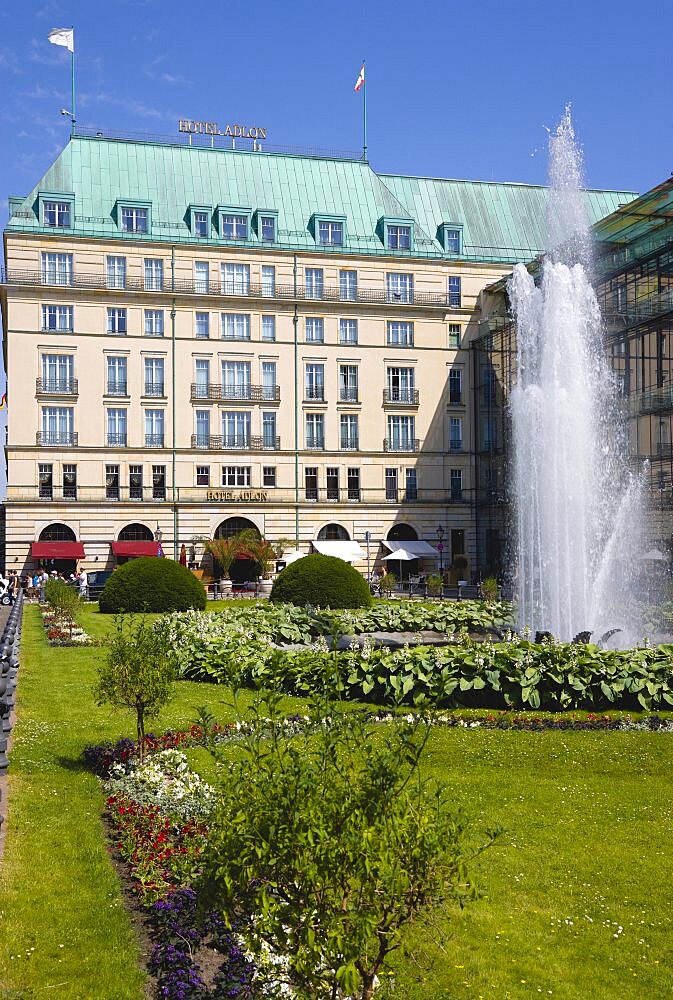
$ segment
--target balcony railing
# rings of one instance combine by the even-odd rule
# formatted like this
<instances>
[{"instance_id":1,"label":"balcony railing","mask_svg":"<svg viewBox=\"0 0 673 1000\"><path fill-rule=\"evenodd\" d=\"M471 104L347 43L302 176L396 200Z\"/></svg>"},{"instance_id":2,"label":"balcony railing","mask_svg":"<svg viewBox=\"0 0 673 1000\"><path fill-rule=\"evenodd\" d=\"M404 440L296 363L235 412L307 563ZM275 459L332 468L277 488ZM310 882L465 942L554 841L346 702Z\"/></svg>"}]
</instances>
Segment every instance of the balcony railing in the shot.
<instances>
[{"instance_id":1,"label":"balcony railing","mask_svg":"<svg viewBox=\"0 0 673 1000\"><path fill-rule=\"evenodd\" d=\"M127 396L128 394L127 381L112 381L108 380L107 386L106 395L111 396Z\"/></svg>"},{"instance_id":2,"label":"balcony railing","mask_svg":"<svg viewBox=\"0 0 673 1000\"><path fill-rule=\"evenodd\" d=\"M39 446L51 447L52 446L77 446L78 442L78 434L75 432L48 432L44 433L39 431L36 434L36 444Z\"/></svg>"},{"instance_id":3,"label":"balcony railing","mask_svg":"<svg viewBox=\"0 0 673 1000\"><path fill-rule=\"evenodd\" d=\"M377 289L358 288L355 292L346 294L337 286L314 287L307 289L301 286L295 289L293 284L276 284L273 289L261 283L251 283L244 285L232 285L231 281L221 281L219 277L211 277L206 292L198 279L179 277L173 281L165 280L162 288L152 289L152 294L166 295L181 294L222 297L272 299L290 301L298 300L410 307L426 307L451 308L461 305L442 292L389 293L385 288ZM119 279L108 279L106 272L90 273L78 273L44 274L38 270L20 269L0 270L0 284L25 285L54 285L78 288L147 293L148 287L144 277L127 275L124 283Z\"/></svg>"},{"instance_id":4,"label":"balcony railing","mask_svg":"<svg viewBox=\"0 0 673 1000\"><path fill-rule=\"evenodd\" d=\"M414 388L394 388L392 389L388 388L383 390L383 405L397 405L401 406L405 405L414 406L419 406L419 390Z\"/></svg>"},{"instance_id":5,"label":"balcony railing","mask_svg":"<svg viewBox=\"0 0 673 1000\"><path fill-rule=\"evenodd\" d=\"M346 388L342 387L339 391L339 402L358 403L359 401L359 396L357 387L353 388Z\"/></svg>"},{"instance_id":6,"label":"balcony railing","mask_svg":"<svg viewBox=\"0 0 673 1000\"><path fill-rule=\"evenodd\" d=\"M462 440L451 440L449 443L449 453L462 453L464 449Z\"/></svg>"},{"instance_id":7,"label":"balcony railing","mask_svg":"<svg viewBox=\"0 0 673 1000\"><path fill-rule=\"evenodd\" d=\"M164 448L164 434L146 434L144 439L146 448Z\"/></svg>"},{"instance_id":8,"label":"balcony railing","mask_svg":"<svg viewBox=\"0 0 673 1000\"><path fill-rule=\"evenodd\" d=\"M108 447L127 447L127 433L108 433L106 439L106 443Z\"/></svg>"},{"instance_id":9,"label":"balcony railing","mask_svg":"<svg viewBox=\"0 0 673 1000\"><path fill-rule=\"evenodd\" d=\"M643 414L662 412L668 411L673 409L673 385L668 386L633 395L629 399L629 411L632 416Z\"/></svg>"},{"instance_id":10,"label":"balcony railing","mask_svg":"<svg viewBox=\"0 0 673 1000\"><path fill-rule=\"evenodd\" d=\"M387 438L383 442L383 448L384 452L418 452L420 448L420 443L419 439L410 439L394 440Z\"/></svg>"},{"instance_id":11,"label":"balcony railing","mask_svg":"<svg viewBox=\"0 0 673 1000\"><path fill-rule=\"evenodd\" d=\"M340 450L345 451L359 451L359 439L356 437L351 437L349 438L341 439L340 446Z\"/></svg>"},{"instance_id":12,"label":"balcony railing","mask_svg":"<svg viewBox=\"0 0 673 1000\"><path fill-rule=\"evenodd\" d=\"M243 451L252 450L280 450L280 436L253 436L241 435L231 436L194 434L191 438L191 448L196 449L226 451L239 450Z\"/></svg>"},{"instance_id":13,"label":"balcony railing","mask_svg":"<svg viewBox=\"0 0 673 1000\"><path fill-rule=\"evenodd\" d=\"M324 438L308 438L306 442L306 450L317 451L324 451L325 447Z\"/></svg>"},{"instance_id":14,"label":"balcony railing","mask_svg":"<svg viewBox=\"0 0 673 1000\"><path fill-rule=\"evenodd\" d=\"M145 382L143 395L151 397L165 397L165 388L163 382Z\"/></svg>"},{"instance_id":15,"label":"balcony railing","mask_svg":"<svg viewBox=\"0 0 673 1000\"><path fill-rule=\"evenodd\" d=\"M220 400L250 402L280 403L280 386L276 385L263 386L255 385L233 386L226 386L210 383L206 384L191 383L191 400Z\"/></svg>"},{"instance_id":16,"label":"balcony railing","mask_svg":"<svg viewBox=\"0 0 673 1000\"><path fill-rule=\"evenodd\" d=\"M68 395L78 396L78 380L73 378L49 379L42 379L38 378L36 381L36 394Z\"/></svg>"},{"instance_id":17,"label":"balcony railing","mask_svg":"<svg viewBox=\"0 0 673 1000\"><path fill-rule=\"evenodd\" d=\"M305 401L316 402L325 402L325 397L324 386L319 385L317 386L306 386L305 388L304 397Z\"/></svg>"}]
</instances>

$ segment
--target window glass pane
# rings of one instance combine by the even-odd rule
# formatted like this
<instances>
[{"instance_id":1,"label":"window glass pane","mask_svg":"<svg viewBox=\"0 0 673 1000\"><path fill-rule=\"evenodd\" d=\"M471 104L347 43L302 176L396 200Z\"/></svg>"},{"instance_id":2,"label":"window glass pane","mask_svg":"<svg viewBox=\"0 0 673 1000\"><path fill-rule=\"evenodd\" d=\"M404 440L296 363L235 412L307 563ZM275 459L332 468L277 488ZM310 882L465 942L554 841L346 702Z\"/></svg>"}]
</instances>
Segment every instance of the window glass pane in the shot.
<instances>
[{"instance_id":1,"label":"window glass pane","mask_svg":"<svg viewBox=\"0 0 673 1000\"><path fill-rule=\"evenodd\" d=\"M196 294L206 294L209 290L209 266L208 262L202 261L196 261L194 265L195 273L194 289Z\"/></svg>"},{"instance_id":2,"label":"window glass pane","mask_svg":"<svg viewBox=\"0 0 673 1000\"><path fill-rule=\"evenodd\" d=\"M226 239L238 239L243 240L247 239L248 233L248 220L246 215L233 214L222 215L222 237Z\"/></svg>"},{"instance_id":3,"label":"window glass pane","mask_svg":"<svg viewBox=\"0 0 673 1000\"><path fill-rule=\"evenodd\" d=\"M221 313L221 338L231 340L250 340L250 314L239 314Z\"/></svg>"},{"instance_id":4,"label":"window glass pane","mask_svg":"<svg viewBox=\"0 0 673 1000\"><path fill-rule=\"evenodd\" d=\"M318 224L318 230L319 244L324 245L339 246L343 245L343 223L334 221L320 220Z\"/></svg>"},{"instance_id":5,"label":"window glass pane","mask_svg":"<svg viewBox=\"0 0 673 1000\"><path fill-rule=\"evenodd\" d=\"M209 312L195 312L195 329L196 337L200 339L205 339L209 338Z\"/></svg>"},{"instance_id":6,"label":"window glass pane","mask_svg":"<svg viewBox=\"0 0 673 1000\"><path fill-rule=\"evenodd\" d=\"M261 239L266 242L271 242L275 241L275 218L271 216L261 216Z\"/></svg>"},{"instance_id":7,"label":"window glass pane","mask_svg":"<svg viewBox=\"0 0 673 1000\"><path fill-rule=\"evenodd\" d=\"M124 288L126 284L126 258L118 256L108 256L106 265L107 277L107 286L111 288Z\"/></svg>"},{"instance_id":8,"label":"window glass pane","mask_svg":"<svg viewBox=\"0 0 673 1000\"><path fill-rule=\"evenodd\" d=\"M162 337L164 334L164 317L163 310L145 310L144 316L145 318L145 336L157 336Z\"/></svg>"},{"instance_id":9,"label":"window glass pane","mask_svg":"<svg viewBox=\"0 0 673 1000\"><path fill-rule=\"evenodd\" d=\"M266 297L273 297L275 294L275 266L270 265L266 265L261 267L262 291L262 295Z\"/></svg>"},{"instance_id":10,"label":"window glass pane","mask_svg":"<svg viewBox=\"0 0 673 1000\"><path fill-rule=\"evenodd\" d=\"M200 237L207 237L209 234L209 222L207 213L203 212L194 212L193 221L194 219L194 234Z\"/></svg>"},{"instance_id":11,"label":"window glass pane","mask_svg":"<svg viewBox=\"0 0 673 1000\"><path fill-rule=\"evenodd\" d=\"M387 343L391 346L413 346L413 322L388 321L387 326Z\"/></svg>"},{"instance_id":12,"label":"window glass pane","mask_svg":"<svg viewBox=\"0 0 673 1000\"><path fill-rule=\"evenodd\" d=\"M450 276L448 279L448 302L449 306L457 307L461 307L461 278L458 276Z\"/></svg>"},{"instance_id":13,"label":"window glass pane","mask_svg":"<svg viewBox=\"0 0 673 1000\"><path fill-rule=\"evenodd\" d=\"M232 295L248 295L250 288L250 267L246 264L242 264L226 263L221 265L221 273L222 293Z\"/></svg>"},{"instance_id":14,"label":"window glass pane","mask_svg":"<svg viewBox=\"0 0 673 1000\"><path fill-rule=\"evenodd\" d=\"M357 319L342 319L339 320L339 339L341 344L358 344L358 323Z\"/></svg>"},{"instance_id":15,"label":"window glass pane","mask_svg":"<svg viewBox=\"0 0 673 1000\"><path fill-rule=\"evenodd\" d=\"M262 317L262 341L275 341L276 337L276 316L264 315Z\"/></svg>"},{"instance_id":16,"label":"window glass pane","mask_svg":"<svg viewBox=\"0 0 673 1000\"><path fill-rule=\"evenodd\" d=\"M148 233L148 210L145 208L138 208L130 206L123 206L121 210L121 219L122 225L121 227L124 232Z\"/></svg>"},{"instance_id":17,"label":"window glass pane","mask_svg":"<svg viewBox=\"0 0 673 1000\"><path fill-rule=\"evenodd\" d=\"M305 294L306 298L311 298L318 299L323 297L323 268L305 268Z\"/></svg>"},{"instance_id":18,"label":"window glass pane","mask_svg":"<svg viewBox=\"0 0 673 1000\"><path fill-rule=\"evenodd\" d=\"M163 287L163 260L159 259L144 259L144 286L146 290L153 290L160 291Z\"/></svg>"},{"instance_id":19,"label":"window glass pane","mask_svg":"<svg viewBox=\"0 0 673 1000\"><path fill-rule=\"evenodd\" d=\"M339 281L340 297L342 300L353 301L357 300L357 272L354 270L341 270L339 273Z\"/></svg>"},{"instance_id":20,"label":"window glass pane","mask_svg":"<svg viewBox=\"0 0 673 1000\"><path fill-rule=\"evenodd\" d=\"M319 343L324 343L324 320L321 318L306 317L306 342Z\"/></svg>"}]
</instances>

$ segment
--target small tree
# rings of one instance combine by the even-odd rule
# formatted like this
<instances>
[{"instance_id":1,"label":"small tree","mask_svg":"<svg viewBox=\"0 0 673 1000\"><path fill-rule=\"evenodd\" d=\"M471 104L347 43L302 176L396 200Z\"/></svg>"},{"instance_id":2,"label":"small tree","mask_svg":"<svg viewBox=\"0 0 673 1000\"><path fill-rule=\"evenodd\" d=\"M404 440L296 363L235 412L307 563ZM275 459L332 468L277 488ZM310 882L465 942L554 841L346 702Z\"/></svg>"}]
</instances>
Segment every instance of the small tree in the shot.
<instances>
[{"instance_id":1,"label":"small tree","mask_svg":"<svg viewBox=\"0 0 673 1000\"><path fill-rule=\"evenodd\" d=\"M205 545L206 551L210 552L219 565L224 579L229 579L230 570L233 563L238 557L240 550L240 541L237 535L226 538L219 538L211 540L206 540Z\"/></svg>"},{"instance_id":2,"label":"small tree","mask_svg":"<svg viewBox=\"0 0 673 1000\"><path fill-rule=\"evenodd\" d=\"M475 894L465 869L470 856L464 840L465 820L450 810L443 789L420 778L419 764L430 730L423 722L401 722L375 734L353 713L340 713L333 703L314 704L308 735L287 740L275 697L267 694L257 705L258 716L267 720L248 737L243 758L229 765L215 814L211 816L209 842L205 852L202 885L206 901L217 905L225 921L244 919L237 927L253 954L262 955L266 946L287 959L285 978L300 1000L372 999L377 976L390 953L400 944L402 927L420 914L450 899L461 905ZM282 963L273 967L281 976Z\"/></svg>"},{"instance_id":3,"label":"small tree","mask_svg":"<svg viewBox=\"0 0 673 1000\"><path fill-rule=\"evenodd\" d=\"M75 587L62 580L52 578L47 581L45 589L45 599L50 604L58 618L66 623L69 629L71 637L77 611L81 606L81 602Z\"/></svg>"},{"instance_id":4,"label":"small tree","mask_svg":"<svg viewBox=\"0 0 673 1000\"><path fill-rule=\"evenodd\" d=\"M115 619L114 629L105 659L99 667L97 683L94 690L97 704L109 704L117 709L135 712L136 720L138 749L141 764L144 758L145 721L159 712L171 697L175 670L164 639L160 633L154 630L145 617L138 619L118 614Z\"/></svg>"}]
</instances>

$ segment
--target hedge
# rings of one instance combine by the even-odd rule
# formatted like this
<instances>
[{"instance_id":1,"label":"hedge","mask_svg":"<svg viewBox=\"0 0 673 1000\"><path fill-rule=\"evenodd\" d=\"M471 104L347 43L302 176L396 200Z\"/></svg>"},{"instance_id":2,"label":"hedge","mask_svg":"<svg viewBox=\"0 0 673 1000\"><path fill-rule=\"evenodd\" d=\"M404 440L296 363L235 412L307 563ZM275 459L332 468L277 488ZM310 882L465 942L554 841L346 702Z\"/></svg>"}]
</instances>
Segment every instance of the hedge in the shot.
<instances>
[{"instance_id":1,"label":"hedge","mask_svg":"<svg viewBox=\"0 0 673 1000\"><path fill-rule=\"evenodd\" d=\"M130 561L116 569L108 579L99 598L99 610L104 613L185 611L191 609L203 610L207 601L203 585L189 570L176 562L165 558L141 557Z\"/></svg>"}]
</instances>

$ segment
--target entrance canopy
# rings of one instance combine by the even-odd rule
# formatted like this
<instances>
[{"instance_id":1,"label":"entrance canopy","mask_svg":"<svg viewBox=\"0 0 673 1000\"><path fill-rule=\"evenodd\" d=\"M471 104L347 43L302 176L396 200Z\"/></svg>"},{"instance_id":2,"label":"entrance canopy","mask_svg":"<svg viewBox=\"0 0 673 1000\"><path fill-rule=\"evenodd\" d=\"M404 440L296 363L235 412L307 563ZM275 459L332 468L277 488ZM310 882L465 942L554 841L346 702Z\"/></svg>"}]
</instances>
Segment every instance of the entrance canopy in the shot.
<instances>
[{"instance_id":1,"label":"entrance canopy","mask_svg":"<svg viewBox=\"0 0 673 1000\"><path fill-rule=\"evenodd\" d=\"M411 559L434 558L439 558L439 551L425 541L398 541L382 540L382 544L390 551L390 555L384 557L385 559L405 561ZM404 552L404 555L400 555L399 552Z\"/></svg>"},{"instance_id":2,"label":"entrance canopy","mask_svg":"<svg viewBox=\"0 0 673 1000\"><path fill-rule=\"evenodd\" d=\"M351 562L366 558L366 554L356 542L352 541L328 541L316 540L311 543L313 549L321 554L337 557L347 562Z\"/></svg>"},{"instance_id":3,"label":"entrance canopy","mask_svg":"<svg viewBox=\"0 0 673 1000\"><path fill-rule=\"evenodd\" d=\"M33 542L31 546L31 554L34 559L44 559L48 558L59 559L84 559L85 553L83 543L75 541L42 541L38 542Z\"/></svg>"},{"instance_id":4,"label":"entrance canopy","mask_svg":"<svg viewBox=\"0 0 673 1000\"><path fill-rule=\"evenodd\" d=\"M115 541L111 543L112 552L114 556L130 557L153 556L158 556L159 552L159 542L155 541Z\"/></svg>"}]
</instances>

